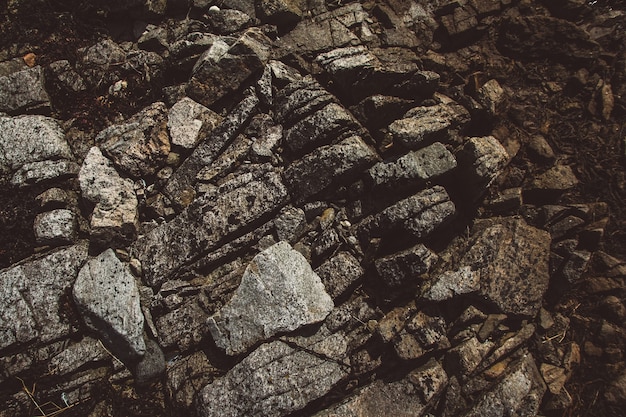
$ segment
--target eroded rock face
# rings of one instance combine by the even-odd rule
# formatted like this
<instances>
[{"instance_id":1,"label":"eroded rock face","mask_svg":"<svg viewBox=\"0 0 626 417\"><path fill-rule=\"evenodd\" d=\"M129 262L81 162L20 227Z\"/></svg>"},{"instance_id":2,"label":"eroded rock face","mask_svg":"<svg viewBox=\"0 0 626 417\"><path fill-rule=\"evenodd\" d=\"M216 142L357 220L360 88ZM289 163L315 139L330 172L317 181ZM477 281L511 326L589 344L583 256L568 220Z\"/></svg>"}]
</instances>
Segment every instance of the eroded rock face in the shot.
<instances>
[{"instance_id":1,"label":"eroded rock face","mask_svg":"<svg viewBox=\"0 0 626 417\"><path fill-rule=\"evenodd\" d=\"M311 268L306 259L286 242L279 242L257 255L247 267L239 287L228 304L208 320L209 327L216 344L230 355L242 353L259 341L264 341L276 334L293 331L305 325L322 321L334 307L332 300L326 292L320 279Z\"/></svg>"},{"instance_id":2,"label":"eroded rock face","mask_svg":"<svg viewBox=\"0 0 626 417\"><path fill-rule=\"evenodd\" d=\"M0 112L14 113L18 112L50 110L50 99L44 84L44 73L42 67L38 66L32 68L27 68L0 78Z\"/></svg>"}]
</instances>

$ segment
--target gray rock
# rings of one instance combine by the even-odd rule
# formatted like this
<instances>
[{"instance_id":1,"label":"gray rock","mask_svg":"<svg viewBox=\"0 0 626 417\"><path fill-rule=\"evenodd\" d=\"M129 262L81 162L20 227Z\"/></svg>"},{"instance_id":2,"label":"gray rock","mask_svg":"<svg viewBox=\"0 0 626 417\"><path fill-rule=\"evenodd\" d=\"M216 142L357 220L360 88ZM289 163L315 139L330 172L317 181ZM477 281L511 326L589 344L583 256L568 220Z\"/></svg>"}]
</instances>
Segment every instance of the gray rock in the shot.
<instances>
[{"instance_id":1,"label":"gray rock","mask_svg":"<svg viewBox=\"0 0 626 417\"><path fill-rule=\"evenodd\" d=\"M441 143L437 142L433 144L417 151L410 152L393 161L387 162L380 162L368 170L368 176L374 186L389 185L393 184L395 186L400 183L409 181L413 184L417 181L425 181L435 178L448 172L456 167L456 160L452 154Z\"/></svg>"},{"instance_id":2,"label":"gray rock","mask_svg":"<svg viewBox=\"0 0 626 417\"><path fill-rule=\"evenodd\" d=\"M201 169L196 176L196 180L203 182L216 182L219 178L223 177L235 169L244 162L248 155L252 144L252 141L244 135L238 135L235 139L213 162L212 164Z\"/></svg>"},{"instance_id":3,"label":"gray rock","mask_svg":"<svg viewBox=\"0 0 626 417\"><path fill-rule=\"evenodd\" d=\"M159 343L164 349L173 348L177 348L181 351L187 351L193 346L199 344L204 337L208 336L209 332L206 325L206 321L209 316L198 304L195 300L192 299L181 306L168 313L161 316L157 319L155 324L157 329ZM184 329L180 327L180 323L185 323Z\"/></svg>"},{"instance_id":4,"label":"gray rock","mask_svg":"<svg viewBox=\"0 0 626 417\"><path fill-rule=\"evenodd\" d=\"M36 343L47 343L69 335L76 330L69 321L62 319L64 298L74 282L82 264L87 258L87 244L81 244L59 250L45 256L26 261L10 268L0 271L0 344L0 351L12 346Z\"/></svg>"},{"instance_id":5,"label":"gray rock","mask_svg":"<svg viewBox=\"0 0 626 417\"><path fill-rule=\"evenodd\" d=\"M145 342L145 353L141 360L137 364L134 370L135 381L139 384L145 384L158 377L164 373L166 366L165 357L161 349L157 343L151 339L147 339Z\"/></svg>"},{"instance_id":6,"label":"gray rock","mask_svg":"<svg viewBox=\"0 0 626 417\"><path fill-rule=\"evenodd\" d=\"M284 172L285 182L293 197L298 201L302 201L313 195L318 193L334 183L347 179L352 175L360 172L372 165L378 158L377 154L358 136L352 136L335 145L324 146L317 149L303 158L292 163Z\"/></svg>"},{"instance_id":7,"label":"gray rock","mask_svg":"<svg viewBox=\"0 0 626 417\"><path fill-rule=\"evenodd\" d=\"M247 14L241 11L233 9L210 10L210 8L206 16L208 22L213 29L213 32L224 35L239 31L247 27L251 24L251 17Z\"/></svg>"},{"instance_id":8,"label":"gray rock","mask_svg":"<svg viewBox=\"0 0 626 417\"><path fill-rule=\"evenodd\" d=\"M477 99L491 117L503 114L506 110L507 98L505 92L496 79L491 79L482 86L477 92Z\"/></svg>"},{"instance_id":9,"label":"gray rock","mask_svg":"<svg viewBox=\"0 0 626 417\"><path fill-rule=\"evenodd\" d=\"M261 71L270 58L269 48L271 41L259 30L255 28L247 30L240 38L231 38L225 37L215 40L211 46L199 59L194 68L187 90L188 95L196 101L204 105L209 106L221 98L239 89L242 83L254 74Z\"/></svg>"},{"instance_id":10,"label":"gray rock","mask_svg":"<svg viewBox=\"0 0 626 417\"><path fill-rule=\"evenodd\" d=\"M315 271L322 281L328 293L334 300L342 295L353 285L362 278L365 272L356 258L348 252L340 252L328 259L318 267Z\"/></svg>"},{"instance_id":11,"label":"gray rock","mask_svg":"<svg viewBox=\"0 0 626 417\"><path fill-rule=\"evenodd\" d=\"M92 362L107 360L110 356L103 345L96 339L87 336L78 342L66 347L63 351L53 357L48 364L48 369L51 374L56 375L63 375L71 373Z\"/></svg>"},{"instance_id":12,"label":"gray rock","mask_svg":"<svg viewBox=\"0 0 626 417\"><path fill-rule=\"evenodd\" d=\"M83 79L75 70L67 60L61 60L51 63L48 67L51 72L53 79L59 87L66 91L77 93L76 92L84 91L87 88Z\"/></svg>"},{"instance_id":13,"label":"gray rock","mask_svg":"<svg viewBox=\"0 0 626 417\"><path fill-rule=\"evenodd\" d=\"M79 165L74 162L66 160L57 160L53 161L45 161L33 162L25 164L14 174L11 180L11 184L21 187L35 185L48 180L61 179L77 175L80 169Z\"/></svg>"},{"instance_id":14,"label":"gray rock","mask_svg":"<svg viewBox=\"0 0 626 417\"><path fill-rule=\"evenodd\" d=\"M45 89L43 69L39 66L29 68L4 76L0 77L0 112L14 113L46 110L50 110L50 99Z\"/></svg>"},{"instance_id":15,"label":"gray rock","mask_svg":"<svg viewBox=\"0 0 626 417\"><path fill-rule=\"evenodd\" d=\"M168 118L167 125L171 139L172 144L189 149L194 148L202 139L199 135L201 129L204 125L203 134L210 134L216 126L221 123L222 117L204 106L187 97L185 97L172 106L168 114Z\"/></svg>"},{"instance_id":16,"label":"gray rock","mask_svg":"<svg viewBox=\"0 0 626 417\"><path fill-rule=\"evenodd\" d=\"M333 301L326 292L320 279L303 256L292 248L287 242L279 242L255 256L244 272L241 283L229 303L208 320L209 328L217 346L225 350L228 355L242 354L258 342L267 340L278 333L289 332L306 325L323 321L334 306Z\"/></svg>"},{"instance_id":17,"label":"gray rock","mask_svg":"<svg viewBox=\"0 0 626 417\"><path fill-rule=\"evenodd\" d=\"M208 384L214 380L221 371L212 366L203 351L199 351L187 356L175 358L167 363L166 376L166 390L168 397L173 404L182 410L186 410L193 406L197 393Z\"/></svg>"},{"instance_id":18,"label":"gray rock","mask_svg":"<svg viewBox=\"0 0 626 417\"><path fill-rule=\"evenodd\" d=\"M169 279L170 275L182 266L221 246L227 239L256 221L276 211L286 204L288 197L286 189L275 172L261 172L256 178L242 179L243 183L230 189L226 188L213 194L207 194L199 198L173 220L154 229L136 241L132 247L133 256L140 260L144 268L144 278L149 285L158 286Z\"/></svg>"},{"instance_id":19,"label":"gray rock","mask_svg":"<svg viewBox=\"0 0 626 417\"><path fill-rule=\"evenodd\" d=\"M143 335L144 316L141 312L139 292L134 278L127 266L118 259L112 249L108 249L96 257L88 261L80 271L72 290L73 297L88 327L98 332L116 355L124 360L137 360L145 354L146 347Z\"/></svg>"},{"instance_id":20,"label":"gray rock","mask_svg":"<svg viewBox=\"0 0 626 417\"><path fill-rule=\"evenodd\" d=\"M445 321L442 317L420 311L408 320L407 320L404 327L393 340L393 346L396 353L402 360L411 360L419 358L426 354L435 350L446 349L450 347L450 343L447 336L447 326Z\"/></svg>"},{"instance_id":21,"label":"gray rock","mask_svg":"<svg viewBox=\"0 0 626 417\"><path fill-rule=\"evenodd\" d=\"M376 272L389 287L397 287L416 282L419 276L428 272L433 265L437 262L438 256L422 244L419 244L411 248L380 258L375 261Z\"/></svg>"},{"instance_id":22,"label":"gray rock","mask_svg":"<svg viewBox=\"0 0 626 417\"><path fill-rule=\"evenodd\" d=\"M447 374L441 365L436 360L432 359L424 365L412 371L403 379L392 382L385 382L380 379L365 387L357 394L342 403L314 415L316 417L349 417L380 416L412 416L419 417L424 416L429 407L439 396L445 388L448 382Z\"/></svg>"},{"instance_id":23,"label":"gray rock","mask_svg":"<svg viewBox=\"0 0 626 417\"><path fill-rule=\"evenodd\" d=\"M497 177L502 171L509 161L509 156L504 148L496 138L492 136L474 137L470 138L466 141L462 150L458 152L456 156L459 166L460 174L467 185L469 190L476 192L480 195Z\"/></svg>"},{"instance_id":24,"label":"gray rock","mask_svg":"<svg viewBox=\"0 0 626 417\"><path fill-rule=\"evenodd\" d=\"M467 378L474 372L489 352L494 347L494 343L490 341L480 342L475 336L464 341L447 352L446 357L446 362L450 369L452 370L462 378Z\"/></svg>"},{"instance_id":25,"label":"gray rock","mask_svg":"<svg viewBox=\"0 0 626 417\"><path fill-rule=\"evenodd\" d=\"M51 188L38 195L35 199L39 205L39 206L42 211L47 210L58 208L63 208L68 206L72 201L71 194L60 188Z\"/></svg>"},{"instance_id":26,"label":"gray rock","mask_svg":"<svg viewBox=\"0 0 626 417\"><path fill-rule=\"evenodd\" d=\"M363 238L380 237L392 234L400 230L408 230L418 238L423 238L454 216L456 208L443 186L434 186L434 187L421 191L386 208L379 213L365 218L358 226L359 233Z\"/></svg>"},{"instance_id":27,"label":"gray rock","mask_svg":"<svg viewBox=\"0 0 626 417\"><path fill-rule=\"evenodd\" d=\"M158 170L165 165L167 157L170 151L170 139L166 128L167 120L167 111L165 105L160 102L156 102L131 117L126 123L109 126L97 135L96 140L103 152L123 171L137 178L154 175Z\"/></svg>"},{"instance_id":28,"label":"gray rock","mask_svg":"<svg viewBox=\"0 0 626 417\"><path fill-rule=\"evenodd\" d=\"M262 21L277 25L279 27L284 27L298 22L301 18L303 14L299 6L300 2L297 0L263 0L258 3L259 17Z\"/></svg>"},{"instance_id":29,"label":"gray rock","mask_svg":"<svg viewBox=\"0 0 626 417\"><path fill-rule=\"evenodd\" d=\"M99 243L114 242L125 244L135 239L138 227L138 202L134 190L133 182L119 176L112 163L103 155L98 147L93 147L85 159L79 173L79 181L83 197L95 205L90 219L92 239Z\"/></svg>"},{"instance_id":30,"label":"gray rock","mask_svg":"<svg viewBox=\"0 0 626 417\"><path fill-rule=\"evenodd\" d=\"M293 244L301 237L305 230L307 225L305 214L302 209L289 206L282 210L275 220L274 222L276 230L276 234L279 241L286 241Z\"/></svg>"},{"instance_id":31,"label":"gray rock","mask_svg":"<svg viewBox=\"0 0 626 417\"><path fill-rule=\"evenodd\" d=\"M480 275L474 271L470 266L463 266L456 270L452 271L447 271L437 276L423 296L425 298L434 301L443 301L452 298L457 295L466 294L478 291L480 288Z\"/></svg>"},{"instance_id":32,"label":"gray rock","mask_svg":"<svg viewBox=\"0 0 626 417\"><path fill-rule=\"evenodd\" d=\"M262 345L230 370L223 378L218 379L204 388L199 395L198 413L201 417L270 416L285 416L304 407L312 401L328 393L336 383L349 374L335 361L328 360L303 350L294 349L280 340Z\"/></svg>"},{"instance_id":33,"label":"gray rock","mask_svg":"<svg viewBox=\"0 0 626 417\"><path fill-rule=\"evenodd\" d=\"M331 103L337 103L336 99L316 81L311 75L291 81L288 85L278 92L274 101L275 105L276 120L284 125L291 126L320 109Z\"/></svg>"},{"instance_id":34,"label":"gray rock","mask_svg":"<svg viewBox=\"0 0 626 417\"><path fill-rule=\"evenodd\" d=\"M243 125L247 124L257 110L259 99L253 94L249 94L233 109L214 130L208 123L204 128L211 130L211 133L180 166L169 179L164 188L164 192L178 207L186 207L192 202L195 196L194 186L197 174L206 166L210 166L219 155L237 136ZM201 130L200 135L204 136Z\"/></svg>"},{"instance_id":35,"label":"gray rock","mask_svg":"<svg viewBox=\"0 0 626 417\"><path fill-rule=\"evenodd\" d=\"M461 106L453 102L451 103L444 103L433 106L423 107L417 107L410 110L400 119L395 121L389 125L388 130L390 136L394 143L397 143L409 149L418 149L426 146L438 140L446 142L448 130L460 127L469 121L469 113Z\"/></svg>"},{"instance_id":36,"label":"gray rock","mask_svg":"<svg viewBox=\"0 0 626 417\"><path fill-rule=\"evenodd\" d=\"M62 158L71 159L71 152L62 130L56 120L42 116L29 116L7 117L0 116L0 172L17 170L26 164L47 160L53 160Z\"/></svg>"},{"instance_id":37,"label":"gray rock","mask_svg":"<svg viewBox=\"0 0 626 417\"><path fill-rule=\"evenodd\" d=\"M106 39L90 47L79 49L78 52L77 70L82 74L89 87L96 88L109 85L120 79L120 75L121 65L125 63L126 59L126 52L118 45L110 39Z\"/></svg>"},{"instance_id":38,"label":"gray rock","mask_svg":"<svg viewBox=\"0 0 626 417\"><path fill-rule=\"evenodd\" d=\"M530 353L526 353L523 358L510 365L506 372L475 404L463 417L499 417L506 413L524 416L532 416L537 415L546 387Z\"/></svg>"},{"instance_id":39,"label":"gray rock","mask_svg":"<svg viewBox=\"0 0 626 417\"><path fill-rule=\"evenodd\" d=\"M35 218L34 225L34 230L36 242L43 245L56 244L68 244L75 240L77 236L77 220L76 216L71 210L63 209L58 209L40 214Z\"/></svg>"}]
</instances>

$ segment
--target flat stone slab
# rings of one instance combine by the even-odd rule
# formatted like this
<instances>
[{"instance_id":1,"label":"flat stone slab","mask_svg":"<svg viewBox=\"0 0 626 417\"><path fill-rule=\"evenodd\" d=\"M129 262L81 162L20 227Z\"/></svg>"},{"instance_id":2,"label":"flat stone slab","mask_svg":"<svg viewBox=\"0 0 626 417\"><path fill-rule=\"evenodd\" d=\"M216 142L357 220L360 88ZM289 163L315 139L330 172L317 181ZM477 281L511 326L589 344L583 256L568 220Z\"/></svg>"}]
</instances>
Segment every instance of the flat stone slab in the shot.
<instances>
[{"instance_id":1,"label":"flat stone slab","mask_svg":"<svg viewBox=\"0 0 626 417\"><path fill-rule=\"evenodd\" d=\"M258 342L268 339L277 334L295 330L303 326L324 320L335 305L325 290L320 278L312 269L307 260L288 243L283 241L274 245L255 256L244 272L241 283L229 303L207 321L212 335L218 347L225 349L227 354L233 355L242 353Z\"/></svg>"},{"instance_id":2,"label":"flat stone slab","mask_svg":"<svg viewBox=\"0 0 626 417\"><path fill-rule=\"evenodd\" d=\"M200 393L198 399L198 415L202 417L279 417L288 415L305 407L308 403L328 393L336 383L349 375L344 368L336 362L305 351L296 349L281 341L275 341L271 343L262 345L234 367L223 377L206 386Z\"/></svg>"},{"instance_id":3,"label":"flat stone slab","mask_svg":"<svg viewBox=\"0 0 626 417\"><path fill-rule=\"evenodd\" d=\"M45 109L49 110L50 106L50 99L48 94L45 89L44 76L44 72L42 66L38 66L25 69L0 78L0 112L7 112L11 113L24 111Z\"/></svg>"}]
</instances>

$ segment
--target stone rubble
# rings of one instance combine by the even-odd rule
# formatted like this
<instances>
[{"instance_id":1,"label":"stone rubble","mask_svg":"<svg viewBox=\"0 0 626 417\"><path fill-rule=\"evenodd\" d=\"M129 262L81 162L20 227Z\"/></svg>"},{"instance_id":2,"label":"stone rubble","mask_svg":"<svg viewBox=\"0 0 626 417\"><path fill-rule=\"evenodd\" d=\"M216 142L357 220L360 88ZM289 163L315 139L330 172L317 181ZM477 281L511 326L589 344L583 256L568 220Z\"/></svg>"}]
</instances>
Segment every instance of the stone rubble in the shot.
<instances>
[{"instance_id":1,"label":"stone rubble","mask_svg":"<svg viewBox=\"0 0 626 417\"><path fill-rule=\"evenodd\" d=\"M604 238L617 230L607 203L579 203L587 173L560 154L568 144L557 141L546 120L529 112L559 95L567 114L565 90L585 90L584 111L611 126L619 115L623 72L607 79L612 19L584 26L558 13L577 15L592 6L573 1L549 14L556 5L506 0L425 1L224 0L95 2L93 7L124 15L132 25L72 52L35 65L25 54L0 55L0 188L8 194L33 195L32 210L23 209L32 251L0 271L0 416L32 415L33 404L63 404L70 415L105 416L135 414L219 416L525 416L563 414L574 403L567 389L583 355L609 358L616 376L603 395L608 404L619 404L625 396L623 364L625 304L618 296L626 274L626 263L605 253ZM555 310L555 299L582 284L597 292L602 320L579 345L571 328L583 319L571 305ZM541 80L536 104L529 106L526 92L507 77L510 72L532 73L530 58L552 62L564 73L574 65L586 67L564 82ZM99 123L73 111L63 101L93 104L103 116ZM37 383L36 399L26 388ZM618 10L612 20L625 20Z\"/></svg>"}]
</instances>

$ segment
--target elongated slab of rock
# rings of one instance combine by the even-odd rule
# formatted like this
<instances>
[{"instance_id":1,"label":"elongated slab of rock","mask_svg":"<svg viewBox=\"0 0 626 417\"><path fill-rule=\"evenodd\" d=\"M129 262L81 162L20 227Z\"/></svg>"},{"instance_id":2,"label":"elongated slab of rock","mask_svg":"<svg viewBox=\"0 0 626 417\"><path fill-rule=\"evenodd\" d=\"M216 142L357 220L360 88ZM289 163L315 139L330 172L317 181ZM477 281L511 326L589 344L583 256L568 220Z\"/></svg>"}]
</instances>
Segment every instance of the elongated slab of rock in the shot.
<instances>
[{"instance_id":1,"label":"elongated slab of rock","mask_svg":"<svg viewBox=\"0 0 626 417\"><path fill-rule=\"evenodd\" d=\"M434 187L421 191L414 195L398 202L375 215L369 216L362 221L358 228L360 234L368 238L373 237L379 237L391 234L400 230L408 230L418 238L425 237L442 224L454 216L456 208L443 186L434 186Z\"/></svg>"},{"instance_id":2,"label":"elongated slab of rock","mask_svg":"<svg viewBox=\"0 0 626 417\"><path fill-rule=\"evenodd\" d=\"M266 340L276 334L295 330L305 325L322 321L334 307L333 301L326 292L320 279L303 256L292 248L288 242L279 242L255 256L244 272L241 283L229 303L208 320L209 329L217 346L225 350L228 355L241 354L258 342Z\"/></svg>"},{"instance_id":3,"label":"elongated slab of rock","mask_svg":"<svg viewBox=\"0 0 626 417\"><path fill-rule=\"evenodd\" d=\"M456 167L456 160L452 154L441 143L437 142L427 147L406 154L394 161L378 163L368 170L368 175L373 185L378 186L389 184L398 185L398 182L413 180L422 181L437 177L448 172Z\"/></svg>"},{"instance_id":4,"label":"elongated slab of rock","mask_svg":"<svg viewBox=\"0 0 626 417\"><path fill-rule=\"evenodd\" d=\"M200 392L198 404L198 413L200 417L241 417L245 416L282 417L301 409L314 400L328 393L336 383L349 375L337 362L325 359L304 350L296 350L280 340L271 343L262 345L229 371L225 376L208 385Z\"/></svg>"},{"instance_id":5,"label":"elongated slab of rock","mask_svg":"<svg viewBox=\"0 0 626 417\"><path fill-rule=\"evenodd\" d=\"M143 356L146 348L143 336L144 317L140 309L139 293L134 277L126 265L118 259L112 249L108 249L97 257L92 259L80 270L72 291L75 302L82 314L85 322L89 327L98 332L120 358L128 360L136 360Z\"/></svg>"},{"instance_id":6,"label":"elongated slab of rock","mask_svg":"<svg viewBox=\"0 0 626 417\"><path fill-rule=\"evenodd\" d=\"M401 286L417 279L422 274L426 273L437 260L437 255L422 244L418 245L403 251L386 256L375 261L375 266L379 275L388 286L393 287Z\"/></svg>"},{"instance_id":7,"label":"elongated slab of rock","mask_svg":"<svg viewBox=\"0 0 626 417\"><path fill-rule=\"evenodd\" d=\"M62 159L60 160L50 160L28 163L23 166L12 176L11 183L20 187L25 187L31 185L40 183L49 180L59 179L74 176L78 173L80 166L72 161Z\"/></svg>"},{"instance_id":8,"label":"elongated slab of rock","mask_svg":"<svg viewBox=\"0 0 626 417\"><path fill-rule=\"evenodd\" d=\"M165 164L167 156L170 151L170 142L168 132L166 128L167 120L167 111L164 103L156 102L133 116L125 123L111 126L100 132L96 138L96 142L100 144L102 151L122 170L134 177L139 178L152 175Z\"/></svg>"},{"instance_id":9,"label":"elongated slab of rock","mask_svg":"<svg viewBox=\"0 0 626 417\"><path fill-rule=\"evenodd\" d=\"M74 282L81 266L87 258L87 244L82 243L23 263L0 272L0 351L12 346L36 342L46 343L66 336L75 331L71 323L60 318L65 295Z\"/></svg>"},{"instance_id":10,"label":"elongated slab of rock","mask_svg":"<svg viewBox=\"0 0 626 417\"><path fill-rule=\"evenodd\" d=\"M380 379L362 389L359 393L341 404L316 414L315 417L363 417L386 416L413 416L418 417L424 415L431 401L435 400L442 393L448 382L448 377L442 366L432 358L428 363L410 373L404 378L398 381L386 383Z\"/></svg>"},{"instance_id":11,"label":"elongated slab of rock","mask_svg":"<svg viewBox=\"0 0 626 417\"><path fill-rule=\"evenodd\" d=\"M50 104L50 99L45 89L44 78L44 71L39 65L35 67L22 70L0 78L0 112L14 113L23 111L47 109L49 112Z\"/></svg>"},{"instance_id":12,"label":"elongated slab of rock","mask_svg":"<svg viewBox=\"0 0 626 417\"><path fill-rule=\"evenodd\" d=\"M194 148L203 138L199 136L200 131L204 123L205 127L202 133L209 133L222 121L222 117L211 110L187 97L185 97L173 105L168 114L167 126L169 130L172 144L189 149Z\"/></svg>"},{"instance_id":13,"label":"elongated slab of rock","mask_svg":"<svg viewBox=\"0 0 626 417\"><path fill-rule=\"evenodd\" d=\"M79 181L83 197L95 205L91 218L91 236L98 243L114 242L123 244L132 241L136 236L138 225L138 203L132 181L120 177L110 160L103 156L98 147L92 147L85 159L79 173Z\"/></svg>"},{"instance_id":14,"label":"elongated slab of rock","mask_svg":"<svg viewBox=\"0 0 626 417\"><path fill-rule=\"evenodd\" d=\"M51 211L39 214L35 219L34 224L34 230L37 243L42 244L65 244L70 243L76 238L77 232L77 221L76 216L71 210L63 209L57 209Z\"/></svg>"},{"instance_id":15,"label":"elongated slab of rock","mask_svg":"<svg viewBox=\"0 0 626 417\"><path fill-rule=\"evenodd\" d=\"M351 174L360 172L374 163L378 158L377 154L358 136L352 136L335 145L323 146L299 160L295 161L285 170L284 175L285 182L294 198L301 201L321 191L333 183L340 181Z\"/></svg>"},{"instance_id":16,"label":"elongated slab of rock","mask_svg":"<svg viewBox=\"0 0 626 417\"><path fill-rule=\"evenodd\" d=\"M509 157L505 149L495 137L491 136L484 137L473 137L468 139L462 150L458 152L457 157L460 172L468 188L479 195L495 180L509 161Z\"/></svg>"},{"instance_id":17,"label":"elongated slab of rock","mask_svg":"<svg viewBox=\"0 0 626 417\"><path fill-rule=\"evenodd\" d=\"M288 199L288 193L276 172L266 172L239 187L220 193L202 196L173 220L154 229L135 242L131 250L142 263L144 271L144 277L149 285L158 286L168 279L171 274L183 265L199 258L254 222L260 221L286 204Z\"/></svg>"},{"instance_id":18,"label":"elongated slab of rock","mask_svg":"<svg viewBox=\"0 0 626 417\"><path fill-rule=\"evenodd\" d=\"M276 115L277 122L290 126L309 115L331 103L337 103L337 100L310 75L291 82L277 93L275 101Z\"/></svg>"}]
</instances>

